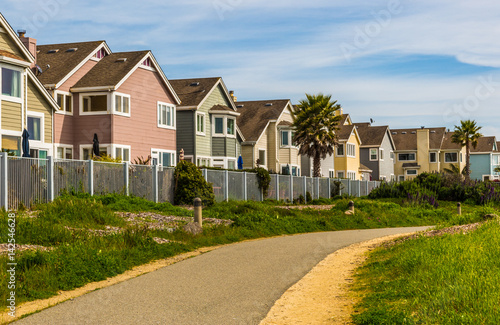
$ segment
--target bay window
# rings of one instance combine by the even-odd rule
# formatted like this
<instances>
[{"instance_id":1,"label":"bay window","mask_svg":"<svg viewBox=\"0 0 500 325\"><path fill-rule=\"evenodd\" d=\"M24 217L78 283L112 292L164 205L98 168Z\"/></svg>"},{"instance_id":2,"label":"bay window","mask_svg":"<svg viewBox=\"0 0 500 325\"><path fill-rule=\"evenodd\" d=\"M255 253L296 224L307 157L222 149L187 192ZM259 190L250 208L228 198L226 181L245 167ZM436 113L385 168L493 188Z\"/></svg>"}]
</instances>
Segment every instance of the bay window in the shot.
<instances>
[{"instance_id":1,"label":"bay window","mask_svg":"<svg viewBox=\"0 0 500 325\"><path fill-rule=\"evenodd\" d=\"M84 113L103 112L107 112L108 103L108 99L107 94L97 94L93 95L83 95L82 98L82 112Z\"/></svg>"},{"instance_id":2,"label":"bay window","mask_svg":"<svg viewBox=\"0 0 500 325\"><path fill-rule=\"evenodd\" d=\"M212 120L213 126L212 125L213 136L220 137L226 136L229 137L235 137L236 133L236 126L235 119L230 117L222 116L213 116Z\"/></svg>"}]
</instances>

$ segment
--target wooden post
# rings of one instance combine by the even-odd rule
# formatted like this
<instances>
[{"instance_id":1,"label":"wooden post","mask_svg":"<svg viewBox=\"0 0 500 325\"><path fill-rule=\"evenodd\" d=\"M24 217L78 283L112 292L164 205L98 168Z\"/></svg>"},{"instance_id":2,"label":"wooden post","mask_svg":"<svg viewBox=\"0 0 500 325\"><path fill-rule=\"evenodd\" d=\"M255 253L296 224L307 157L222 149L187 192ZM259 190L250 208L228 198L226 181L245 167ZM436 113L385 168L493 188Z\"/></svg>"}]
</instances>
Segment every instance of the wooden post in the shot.
<instances>
[{"instance_id":1,"label":"wooden post","mask_svg":"<svg viewBox=\"0 0 500 325\"><path fill-rule=\"evenodd\" d=\"M200 224L199 225L201 228L202 226L202 200L199 198L195 198L194 201L194 223Z\"/></svg>"}]
</instances>

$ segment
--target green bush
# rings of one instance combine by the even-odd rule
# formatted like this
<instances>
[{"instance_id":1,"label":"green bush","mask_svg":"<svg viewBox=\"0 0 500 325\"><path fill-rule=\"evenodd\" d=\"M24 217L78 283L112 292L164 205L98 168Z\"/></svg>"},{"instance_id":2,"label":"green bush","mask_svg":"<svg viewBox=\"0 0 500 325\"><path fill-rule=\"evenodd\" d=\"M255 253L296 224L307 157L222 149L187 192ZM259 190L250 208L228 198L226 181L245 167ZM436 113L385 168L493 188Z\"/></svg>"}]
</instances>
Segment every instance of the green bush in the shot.
<instances>
[{"instance_id":1,"label":"green bush","mask_svg":"<svg viewBox=\"0 0 500 325\"><path fill-rule=\"evenodd\" d=\"M195 198L200 198L204 206L212 206L215 202L215 198L212 187L204 178L201 171L192 163L187 161L182 161L175 167L175 190L174 201L176 205L192 205Z\"/></svg>"}]
</instances>

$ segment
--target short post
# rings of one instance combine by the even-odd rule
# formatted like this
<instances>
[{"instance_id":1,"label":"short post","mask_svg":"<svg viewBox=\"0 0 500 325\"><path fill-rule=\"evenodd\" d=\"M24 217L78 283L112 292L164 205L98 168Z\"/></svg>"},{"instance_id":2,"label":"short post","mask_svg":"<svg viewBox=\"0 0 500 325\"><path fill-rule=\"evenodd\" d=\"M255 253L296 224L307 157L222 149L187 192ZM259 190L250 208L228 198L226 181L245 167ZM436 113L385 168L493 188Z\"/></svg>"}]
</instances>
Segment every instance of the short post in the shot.
<instances>
[{"instance_id":1,"label":"short post","mask_svg":"<svg viewBox=\"0 0 500 325\"><path fill-rule=\"evenodd\" d=\"M125 162L124 165L124 194L127 196L129 196L129 162Z\"/></svg>"},{"instance_id":2,"label":"short post","mask_svg":"<svg viewBox=\"0 0 500 325\"><path fill-rule=\"evenodd\" d=\"M89 169L88 181L89 183L89 193L91 196L94 195L94 162L91 158L89 161L88 159Z\"/></svg>"},{"instance_id":3,"label":"short post","mask_svg":"<svg viewBox=\"0 0 500 325\"><path fill-rule=\"evenodd\" d=\"M461 204L459 201L457 204L457 214L460 215L462 214L461 209Z\"/></svg>"},{"instance_id":4,"label":"short post","mask_svg":"<svg viewBox=\"0 0 500 325\"><path fill-rule=\"evenodd\" d=\"M200 224L199 225L201 228L202 226L202 200L199 198L195 198L194 201L194 223Z\"/></svg>"},{"instance_id":5,"label":"short post","mask_svg":"<svg viewBox=\"0 0 500 325\"><path fill-rule=\"evenodd\" d=\"M228 170L225 170L224 175L224 201L227 202L228 202L229 198L229 177Z\"/></svg>"},{"instance_id":6,"label":"short post","mask_svg":"<svg viewBox=\"0 0 500 325\"><path fill-rule=\"evenodd\" d=\"M353 201L349 201L348 207L350 212L353 214L354 214L354 203Z\"/></svg>"},{"instance_id":7,"label":"short post","mask_svg":"<svg viewBox=\"0 0 500 325\"><path fill-rule=\"evenodd\" d=\"M303 176L303 190L304 202L307 203L307 177L305 176Z\"/></svg>"},{"instance_id":8,"label":"short post","mask_svg":"<svg viewBox=\"0 0 500 325\"><path fill-rule=\"evenodd\" d=\"M279 201L280 199L280 195L279 190L280 192L279 179L279 174L274 175L276 176L276 200Z\"/></svg>"},{"instance_id":9,"label":"short post","mask_svg":"<svg viewBox=\"0 0 500 325\"><path fill-rule=\"evenodd\" d=\"M54 164L53 157L51 156L47 156L48 160L47 179L47 193L48 197L47 198L49 202L53 202L55 197L54 192Z\"/></svg>"},{"instance_id":10,"label":"short post","mask_svg":"<svg viewBox=\"0 0 500 325\"><path fill-rule=\"evenodd\" d=\"M7 212L8 210L8 166L7 168L8 160L7 154L6 152L2 152L1 154L0 152L1 164L1 207L3 207Z\"/></svg>"},{"instance_id":11,"label":"short post","mask_svg":"<svg viewBox=\"0 0 500 325\"><path fill-rule=\"evenodd\" d=\"M290 190L289 194L290 200L292 203L294 199L293 194L293 176L290 172Z\"/></svg>"},{"instance_id":12,"label":"short post","mask_svg":"<svg viewBox=\"0 0 500 325\"><path fill-rule=\"evenodd\" d=\"M244 196L244 200L247 201L248 199L248 195L247 178L247 172L243 172L243 186Z\"/></svg>"},{"instance_id":13,"label":"short post","mask_svg":"<svg viewBox=\"0 0 500 325\"><path fill-rule=\"evenodd\" d=\"M158 165L153 165L152 168L152 176L153 194L153 202L158 203L159 194L158 181Z\"/></svg>"}]
</instances>

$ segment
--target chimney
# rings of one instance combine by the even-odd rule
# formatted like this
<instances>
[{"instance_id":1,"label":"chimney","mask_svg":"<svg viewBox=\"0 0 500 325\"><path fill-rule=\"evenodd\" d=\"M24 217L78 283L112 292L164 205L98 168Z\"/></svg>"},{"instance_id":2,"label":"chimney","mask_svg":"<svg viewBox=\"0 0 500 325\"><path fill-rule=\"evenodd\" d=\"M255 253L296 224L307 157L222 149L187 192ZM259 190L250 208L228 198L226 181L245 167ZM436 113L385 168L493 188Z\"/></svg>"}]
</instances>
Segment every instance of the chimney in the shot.
<instances>
[{"instance_id":1,"label":"chimney","mask_svg":"<svg viewBox=\"0 0 500 325\"><path fill-rule=\"evenodd\" d=\"M229 92L230 97L232 98L234 102L237 102L237 98L234 94L234 92L235 91L231 90Z\"/></svg>"},{"instance_id":2,"label":"chimney","mask_svg":"<svg viewBox=\"0 0 500 325\"><path fill-rule=\"evenodd\" d=\"M32 64L31 68L34 68L36 63L37 59L37 40L33 38L27 37L25 36L26 32L26 30L18 30L19 37L22 42L29 51L34 57L35 59L35 63L33 64Z\"/></svg>"}]
</instances>

